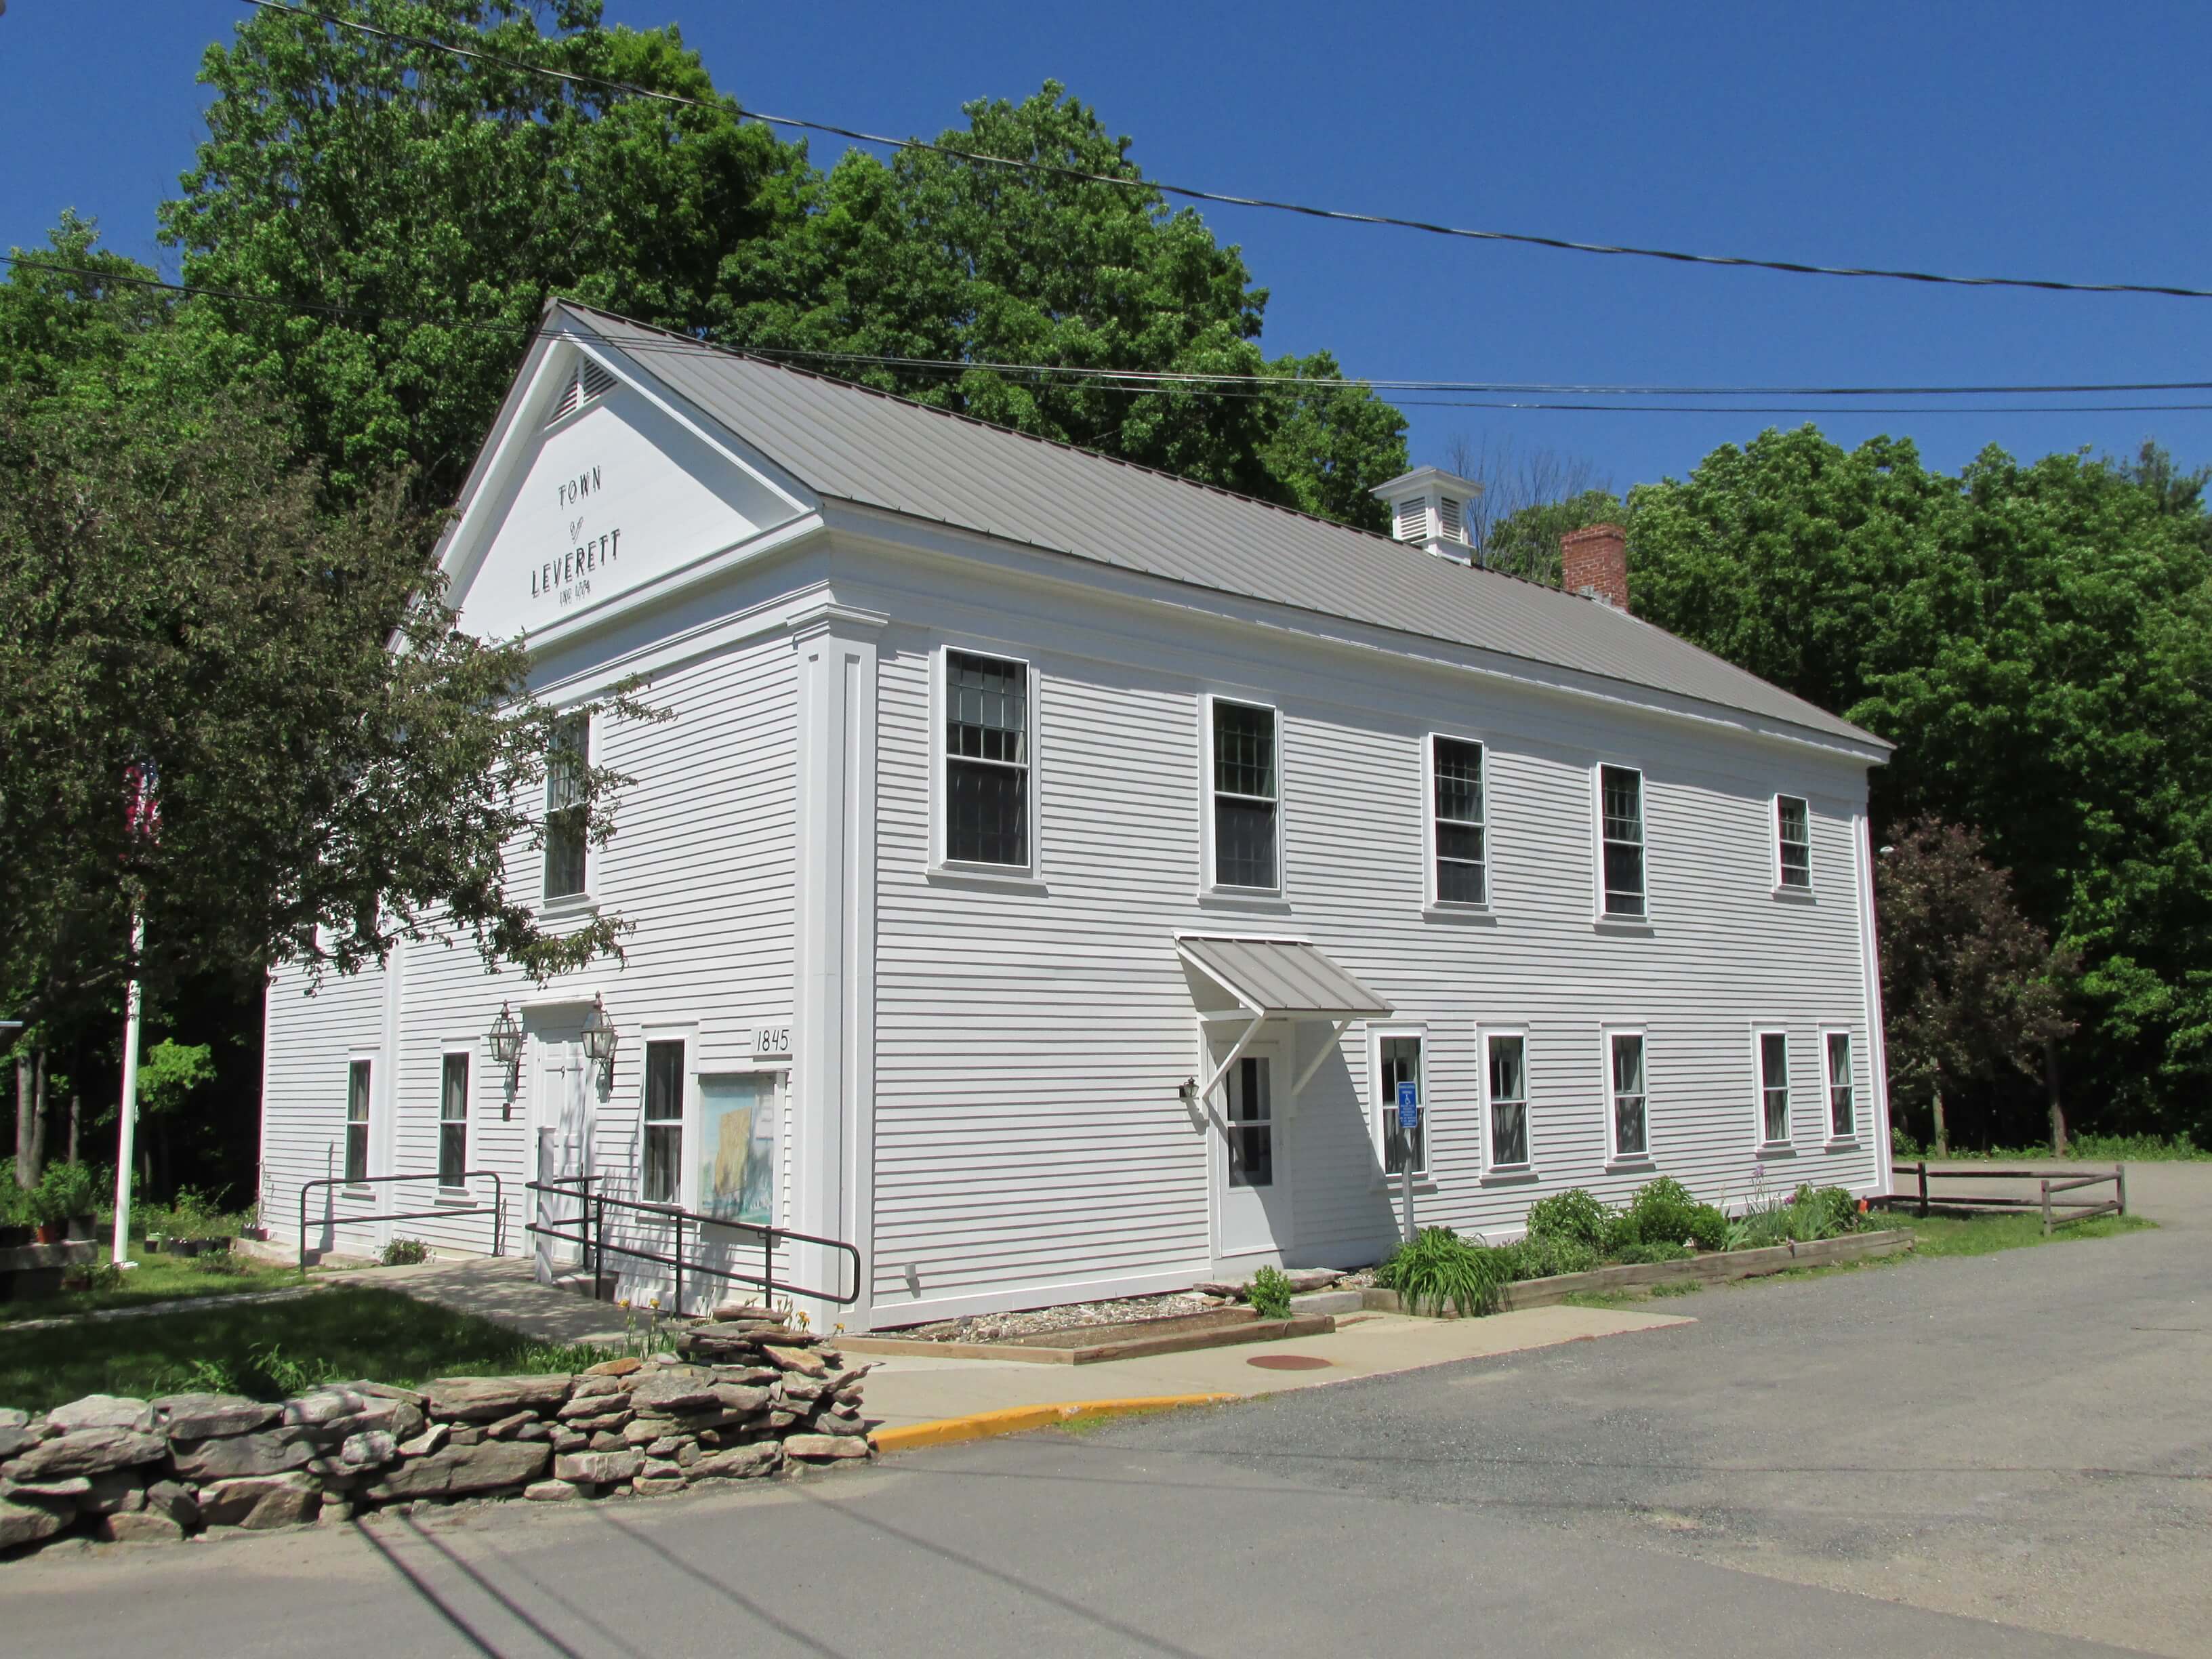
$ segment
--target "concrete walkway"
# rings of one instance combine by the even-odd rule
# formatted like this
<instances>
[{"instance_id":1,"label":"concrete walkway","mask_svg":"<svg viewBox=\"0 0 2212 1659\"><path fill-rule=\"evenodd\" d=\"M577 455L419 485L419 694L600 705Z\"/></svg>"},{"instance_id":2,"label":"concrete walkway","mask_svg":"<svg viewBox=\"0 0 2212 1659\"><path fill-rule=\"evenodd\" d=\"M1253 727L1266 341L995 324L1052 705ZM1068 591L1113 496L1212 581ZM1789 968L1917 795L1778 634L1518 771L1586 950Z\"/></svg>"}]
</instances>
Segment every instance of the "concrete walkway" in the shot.
<instances>
[{"instance_id":1,"label":"concrete walkway","mask_svg":"<svg viewBox=\"0 0 2212 1659\"><path fill-rule=\"evenodd\" d=\"M866 1382L865 1412L871 1421L896 1429L1032 1406L1111 1400L1225 1395L1249 1397L1600 1337L1686 1325L1689 1319L1637 1310L1559 1306L1506 1313L1475 1320L1427 1320L1382 1313L1346 1316L1332 1335L1077 1365L933 1358L868 1357L876 1367ZM1285 1370L1253 1363L1292 1357L1325 1361L1313 1369Z\"/></svg>"},{"instance_id":2,"label":"concrete walkway","mask_svg":"<svg viewBox=\"0 0 2212 1659\"><path fill-rule=\"evenodd\" d=\"M524 1335L552 1343L616 1344L624 1337L628 1310L537 1282L530 1256L515 1257L458 1257L407 1267L364 1268L318 1275L314 1282L324 1285L349 1285L390 1290L417 1300L485 1319ZM639 1316L634 1335L646 1328L646 1320Z\"/></svg>"}]
</instances>

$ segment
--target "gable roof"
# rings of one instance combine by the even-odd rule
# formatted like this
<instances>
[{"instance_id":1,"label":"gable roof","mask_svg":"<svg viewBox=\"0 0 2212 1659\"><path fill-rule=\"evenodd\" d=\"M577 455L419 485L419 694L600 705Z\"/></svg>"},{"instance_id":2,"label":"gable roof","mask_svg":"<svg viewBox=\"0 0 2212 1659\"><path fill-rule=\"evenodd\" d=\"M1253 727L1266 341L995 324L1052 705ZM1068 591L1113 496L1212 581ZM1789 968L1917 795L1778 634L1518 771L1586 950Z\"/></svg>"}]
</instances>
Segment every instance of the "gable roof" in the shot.
<instances>
[{"instance_id":1,"label":"gable roof","mask_svg":"<svg viewBox=\"0 0 2212 1659\"><path fill-rule=\"evenodd\" d=\"M1117 459L703 343L566 300L549 302L547 321L561 314L785 468L822 496L947 525L1120 568L1657 690L1887 750L1890 744L1648 623L1597 603L1495 571L1454 564L1411 545Z\"/></svg>"}]
</instances>

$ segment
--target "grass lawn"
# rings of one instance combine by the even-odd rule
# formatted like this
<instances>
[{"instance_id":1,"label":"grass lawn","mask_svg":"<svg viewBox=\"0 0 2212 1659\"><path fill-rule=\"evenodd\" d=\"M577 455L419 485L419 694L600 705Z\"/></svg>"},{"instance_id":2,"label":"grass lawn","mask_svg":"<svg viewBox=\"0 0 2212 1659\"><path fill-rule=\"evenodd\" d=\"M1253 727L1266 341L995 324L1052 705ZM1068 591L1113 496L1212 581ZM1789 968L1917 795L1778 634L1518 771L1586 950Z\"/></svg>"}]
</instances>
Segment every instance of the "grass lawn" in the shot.
<instances>
[{"instance_id":1,"label":"grass lawn","mask_svg":"<svg viewBox=\"0 0 2212 1659\"><path fill-rule=\"evenodd\" d=\"M1984 1255L2014 1249L2102 1237L2152 1229L2156 1224L2139 1216L2100 1216L2063 1225L2047 1238L2043 1233L2039 1214L2002 1214L1920 1218L1902 1212L1876 1218L1878 1228L1906 1230L1915 1236L1911 1252L1708 1285L1691 1280L1613 1291L1578 1293L1566 1298L1566 1305L1615 1310L1659 1297L1686 1296L1713 1289L1733 1289L1755 1285L1776 1279L1799 1279L1897 1267L1917 1259Z\"/></svg>"},{"instance_id":2,"label":"grass lawn","mask_svg":"<svg viewBox=\"0 0 2212 1659\"><path fill-rule=\"evenodd\" d=\"M329 1381L362 1378L404 1384L447 1374L496 1374L575 1369L605 1357L598 1350L555 1347L517 1334L489 1322L418 1302L391 1291L345 1285L281 1302L228 1305L30 1331L0 1330L0 1405L38 1412L96 1391L140 1398L210 1386L274 1400Z\"/></svg>"},{"instance_id":3,"label":"grass lawn","mask_svg":"<svg viewBox=\"0 0 2212 1659\"><path fill-rule=\"evenodd\" d=\"M149 1254L112 1288L68 1292L44 1299L0 1303L0 1328L21 1321L44 1319L177 1299L225 1296L278 1289L297 1281L295 1269L234 1255L205 1255L191 1258Z\"/></svg>"},{"instance_id":4,"label":"grass lawn","mask_svg":"<svg viewBox=\"0 0 2212 1659\"><path fill-rule=\"evenodd\" d=\"M2070 1137L2069 1151L2063 1158L2056 1158L2046 1144L2016 1149L1957 1148L1939 1155L1929 1148L1896 1155L1899 1163L1915 1163L1923 1157L1936 1162L2053 1162L2089 1164L2116 1162L2212 1161L2212 1146L2197 1146L2187 1134L2168 1138L2146 1134L2124 1135L2085 1133Z\"/></svg>"}]
</instances>

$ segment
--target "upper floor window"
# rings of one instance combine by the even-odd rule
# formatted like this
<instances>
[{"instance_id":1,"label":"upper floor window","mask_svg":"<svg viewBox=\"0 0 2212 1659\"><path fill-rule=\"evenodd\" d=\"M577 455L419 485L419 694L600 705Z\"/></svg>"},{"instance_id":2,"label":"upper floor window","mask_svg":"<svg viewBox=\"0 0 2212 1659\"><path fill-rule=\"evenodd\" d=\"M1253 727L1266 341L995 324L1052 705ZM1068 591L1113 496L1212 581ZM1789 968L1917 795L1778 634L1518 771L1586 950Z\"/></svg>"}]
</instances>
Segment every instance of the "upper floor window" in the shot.
<instances>
[{"instance_id":1,"label":"upper floor window","mask_svg":"<svg viewBox=\"0 0 2212 1659\"><path fill-rule=\"evenodd\" d=\"M1437 903L1486 904L1486 859L1482 744L1437 735L1431 739L1434 878L1434 896Z\"/></svg>"},{"instance_id":2,"label":"upper floor window","mask_svg":"<svg viewBox=\"0 0 2212 1659\"><path fill-rule=\"evenodd\" d=\"M562 719L555 726L547 757L544 894L548 900L581 894L586 890L587 811L586 802L586 778L589 765L590 725L588 714L577 714Z\"/></svg>"},{"instance_id":3,"label":"upper floor window","mask_svg":"<svg viewBox=\"0 0 2212 1659\"><path fill-rule=\"evenodd\" d=\"M1279 885L1279 779L1276 711L1270 708L1214 699L1212 707L1214 884L1219 886L1273 890Z\"/></svg>"},{"instance_id":4,"label":"upper floor window","mask_svg":"<svg viewBox=\"0 0 2212 1659\"><path fill-rule=\"evenodd\" d=\"M1602 910L1604 915L1641 919L1647 915L1642 775L1632 769L1608 765L1600 768Z\"/></svg>"},{"instance_id":5,"label":"upper floor window","mask_svg":"<svg viewBox=\"0 0 2212 1659\"><path fill-rule=\"evenodd\" d=\"M1761 1110L1761 1139L1765 1144L1780 1146L1790 1139L1790 1112L1789 1073L1789 1046L1787 1034L1778 1030L1758 1032L1757 1042Z\"/></svg>"},{"instance_id":6,"label":"upper floor window","mask_svg":"<svg viewBox=\"0 0 2212 1659\"><path fill-rule=\"evenodd\" d=\"M1808 804L1804 799L1778 794L1776 803L1778 884L1784 888L1809 889L1811 885L1811 856Z\"/></svg>"},{"instance_id":7,"label":"upper floor window","mask_svg":"<svg viewBox=\"0 0 2212 1659\"><path fill-rule=\"evenodd\" d=\"M1027 868L1030 866L1029 669L1023 662L948 651L945 659L945 858L949 861Z\"/></svg>"}]
</instances>

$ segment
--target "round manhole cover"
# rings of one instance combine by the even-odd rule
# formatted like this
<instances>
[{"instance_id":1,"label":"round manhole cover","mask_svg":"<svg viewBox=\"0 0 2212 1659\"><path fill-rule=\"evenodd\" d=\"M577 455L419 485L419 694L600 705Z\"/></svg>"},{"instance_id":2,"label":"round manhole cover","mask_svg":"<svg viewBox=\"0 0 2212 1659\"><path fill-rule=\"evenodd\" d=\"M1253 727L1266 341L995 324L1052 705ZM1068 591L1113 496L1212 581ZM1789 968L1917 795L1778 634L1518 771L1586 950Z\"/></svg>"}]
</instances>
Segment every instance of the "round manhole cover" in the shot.
<instances>
[{"instance_id":1,"label":"round manhole cover","mask_svg":"<svg viewBox=\"0 0 2212 1659\"><path fill-rule=\"evenodd\" d=\"M1271 1353L1250 1357L1246 1363L1252 1366L1268 1370L1298 1370L1328 1368L1334 1363L1322 1357L1296 1353Z\"/></svg>"}]
</instances>

